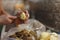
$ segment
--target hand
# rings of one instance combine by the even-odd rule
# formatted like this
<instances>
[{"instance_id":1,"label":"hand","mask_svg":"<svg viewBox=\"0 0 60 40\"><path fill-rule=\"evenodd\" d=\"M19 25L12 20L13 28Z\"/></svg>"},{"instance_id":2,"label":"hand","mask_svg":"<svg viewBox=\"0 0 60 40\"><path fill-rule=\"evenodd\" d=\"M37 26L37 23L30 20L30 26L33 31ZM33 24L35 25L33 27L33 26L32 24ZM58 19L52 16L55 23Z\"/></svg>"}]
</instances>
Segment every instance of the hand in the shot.
<instances>
[{"instance_id":1,"label":"hand","mask_svg":"<svg viewBox=\"0 0 60 40\"><path fill-rule=\"evenodd\" d=\"M30 16L29 17L29 12L27 10L25 11L27 18L26 19L28 20Z\"/></svg>"},{"instance_id":2,"label":"hand","mask_svg":"<svg viewBox=\"0 0 60 40\"><path fill-rule=\"evenodd\" d=\"M12 16L1 15L0 18L0 24L8 24L12 23L13 19L16 19L14 18L16 17Z\"/></svg>"},{"instance_id":3,"label":"hand","mask_svg":"<svg viewBox=\"0 0 60 40\"><path fill-rule=\"evenodd\" d=\"M7 13L6 11L2 10L2 15L0 15L0 24L8 24L13 23L11 22L18 17L14 16L13 16Z\"/></svg>"},{"instance_id":4,"label":"hand","mask_svg":"<svg viewBox=\"0 0 60 40\"><path fill-rule=\"evenodd\" d=\"M27 23L28 18L29 20L29 15L28 11L24 11L25 15L26 15L26 19L25 20L21 20L20 17L21 11L18 11L17 16L18 16L16 20L15 21L16 25L22 24L23 23Z\"/></svg>"},{"instance_id":5,"label":"hand","mask_svg":"<svg viewBox=\"0 0 60 40\"><path fill-rule=\"evenodd\" d=\"M30 19L29 18L29 14L27 10L23 11L24 13L26 17L25 21L26 20ZM20 16L22 12L22 11L18 11L17 14L18 17L20 17Z\"/></svg>"}]
</instances>

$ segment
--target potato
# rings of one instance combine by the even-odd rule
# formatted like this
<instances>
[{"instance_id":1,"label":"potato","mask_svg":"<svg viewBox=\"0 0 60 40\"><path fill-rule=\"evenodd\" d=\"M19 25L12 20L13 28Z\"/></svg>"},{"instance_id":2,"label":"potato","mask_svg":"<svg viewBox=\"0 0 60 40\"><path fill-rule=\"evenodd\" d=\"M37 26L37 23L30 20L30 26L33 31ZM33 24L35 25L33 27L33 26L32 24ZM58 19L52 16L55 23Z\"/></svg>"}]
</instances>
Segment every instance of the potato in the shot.
<instances>
[{"instance_id":1,"label":"potato","mask_svg":"<svg viewBox=\"0 0 60 40\"><path fill-rule=\"evenodd\" d=\"M23 11L20 15L20 19L23 20L25 20L26 19L26 15Z\"/></svg>"},{"instance_id":2,"label":"potato","mask_svg":"<svg viewBox=\"0 0 60 40\"><path fill-rule=\"evenodd\" d=\"M42 32L39 38L39 40L50 40L50 33L46 32Z\"/></svg>"},{"instance_id":3,"label":"potato","mask_svg":"<svg viewBox=\"0 0 60 40\"><path fill-rule=\"evenodd\" d=\"M50 40L58 40L58 34L54 33L52 33L50 37Z\"/></svg>"}]
</instances>

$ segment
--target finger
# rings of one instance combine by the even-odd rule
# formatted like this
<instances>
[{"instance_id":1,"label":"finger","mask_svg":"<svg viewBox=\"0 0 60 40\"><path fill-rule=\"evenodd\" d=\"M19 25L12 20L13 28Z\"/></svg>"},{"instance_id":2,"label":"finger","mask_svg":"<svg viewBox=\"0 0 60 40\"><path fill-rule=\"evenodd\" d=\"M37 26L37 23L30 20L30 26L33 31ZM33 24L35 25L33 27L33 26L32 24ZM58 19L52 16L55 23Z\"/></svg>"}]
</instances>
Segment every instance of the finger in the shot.
<instances>
[{"instance_id":1,"label":"finger","mask_svg":"<svg viewBox=\"0 0 60 40\"><path fill-rule=\"evenodd\" d=\"M26 15L28 19L29 17L29 13L26 9Z\"/></svg>"},{"instance_id":2,"label":"finger","mask_svg":"<svg viewBox=\"0 0 60 40\"><path fill-rule=\"evenodd\" d=\"M22 11L18 11L17 14L18 15L22 13Z\"/></svg>"},{"instance_id":3,"label":"finger","mask_svg":"<svg viewBox=\"0 0 60 40\"><path fill-rule=\"evenodd\" d=\"M7 23L12 23L12 20L10 19L6 20L9 22Z\"/></svg>"},{"instance_id":4,"label":"finger","mask_svg":"<svg viewBox=\"0 0 60 40\"><path fill-rule=\"evenodd\" d=\"M18 17L16 16L9 16L9 19L16 19Z\"/></svg>"}]
</instances>

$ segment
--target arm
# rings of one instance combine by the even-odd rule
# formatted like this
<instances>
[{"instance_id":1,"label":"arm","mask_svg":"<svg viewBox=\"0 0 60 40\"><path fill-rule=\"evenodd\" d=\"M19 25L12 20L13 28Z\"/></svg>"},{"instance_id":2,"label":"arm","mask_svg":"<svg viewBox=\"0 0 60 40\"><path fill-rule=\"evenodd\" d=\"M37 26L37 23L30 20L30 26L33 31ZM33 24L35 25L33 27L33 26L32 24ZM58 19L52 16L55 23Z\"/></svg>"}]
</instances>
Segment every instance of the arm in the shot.
<instances>
[{"instance_id":1,"label":"arm","mask_svg":"<svg viewBox=\"0 0 60 40\"><path fill-rule=\"evenodd\" d=\"M1 0L0 1L0 14L1 12Z\"/></svg>"},{"instance_id":2,"label":"arm","mask_svg":"<svg viewBox=\"0 0 60 40\"><path fill-rule=\"evenodd\" d=\"M0 0L0 15L5 14L7 14L3 8L2 4L2 0Z\"/></svg>"},{"instance_id":3,"label":"arm","mask_svg":"<svg viewBox=\"0 0 60 40\"><path fill-rule=\"evenodd\" d=\"M8 24L12 22L12 19L15 19L16 17L9 14L3 9L2 4L2 0L0 0L0 24Z\"/></svg>"},{"instance_id":4,"label":"arm","mask_svg":"<svg viewBox=\"0 0 60 40\"><path fill-rule=\"evenodd\" d=\"M2 0L0 0L0 16L2 13L1 14L2 9Z\"/></svg>"}]
</instances>

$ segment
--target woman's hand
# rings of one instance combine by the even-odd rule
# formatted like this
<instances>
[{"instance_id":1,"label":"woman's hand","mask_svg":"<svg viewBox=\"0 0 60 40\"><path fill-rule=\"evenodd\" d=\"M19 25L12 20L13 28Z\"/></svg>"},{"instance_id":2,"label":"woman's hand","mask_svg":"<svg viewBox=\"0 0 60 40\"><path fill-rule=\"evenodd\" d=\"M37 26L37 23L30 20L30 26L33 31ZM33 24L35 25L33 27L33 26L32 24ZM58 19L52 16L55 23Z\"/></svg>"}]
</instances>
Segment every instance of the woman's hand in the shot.
<instances>
[{"instance_id":1,"label":"woman's hand","mask_svg":"<svg viewBox=\"0 0 60 40\"><path fill-rule=\"evenodd\" d=\"M15 19L15 24L18 25L23 23L27 23L27 22L29 18L29 14L27 10L23 11L25 13L23 15L21 15L23 13L20 11L18 11L16 15L17 17L16 21ZM25 17L25 18L26 19L22 19L21 20L21 16L26 16ZM23 18L24 18L24 17L22 17Z\"/></svg>"},{"instance_id":2,"label":"woman's hand","mask_svg":"<svg viewBox=\"0 0 60 40\"><path fill-rule=\"evenodd\" d=\"M0 20L0 24L8 24L13 23L11 22L18 17L14 16L13 16L8 13L3 9L1 11Z\"/></svg>"},{"instance_id":3,"label":"woman's hand","mask_svg":"<svg viewBox=\"0 0 60 40\"><path fill-rule=\"evenodd\" d=\"M17 18L16 17L9 15L10 16L2 15L0 17L0 24L8 24L12 23L13 19Z\"/></svg>"}]
</instances>

